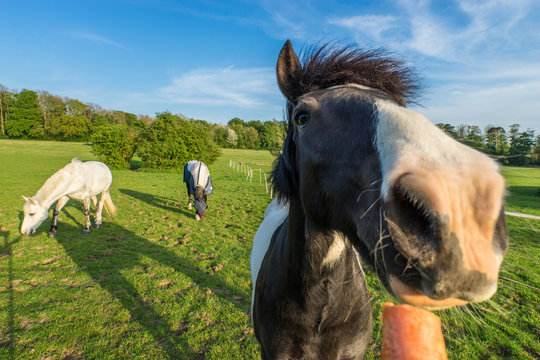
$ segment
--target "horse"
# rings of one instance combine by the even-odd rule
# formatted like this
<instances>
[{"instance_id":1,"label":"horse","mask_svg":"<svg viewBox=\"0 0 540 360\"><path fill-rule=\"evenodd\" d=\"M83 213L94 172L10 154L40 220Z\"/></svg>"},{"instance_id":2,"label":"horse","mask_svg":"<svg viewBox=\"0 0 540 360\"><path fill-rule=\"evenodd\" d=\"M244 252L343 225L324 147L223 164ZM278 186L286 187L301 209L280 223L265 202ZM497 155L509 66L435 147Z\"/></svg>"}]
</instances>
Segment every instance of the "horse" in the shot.
<instances>
[{"instance_id":1,"label":"horse","mask_svg":"<svg viewBox=\"0 0 540 360\"><path fill-rule=\"evenodd\" d=\"M196 214L195 218L197 221L206 218L207 200L207 195L212 194L213 192L213 188L209 170L207 166L202 162L197 160L193 160L186 163L184 167L183 180L186 183L188 199L188 209L192 210L191 199L192 194L194 198L194 206L196 210Z\"/></svg>"},{"instance_id":2,"label":"horse","mask_svg":"<svg viewBox=\"0 0 540 360\"><path fill-rule=\"evenodd\" d=\"M110 170L105 164L95 161L83 162L75 158L71 162L51 176L33 197L21 196L25 201L24 208L24 217L21 227L21 235L30 235L35 233L37 229L48 217L48 211L52 204L56 202L48 236L53 237L57 236L58 222L58 216L60 211L70 199L83 200L86 224L82 235L89 234L91 225L90 218L90 201L92 200L96 209L95 227L100 228L102 224L102 210L104 205L109 213L113 215L116 213L116 208L112 201L109 192L112 182L112 175ZM99 204L96 196L101 193Z\"/></svg>"},{"instance_id":3,"label":"horse","mask_svg":"<svg viewBox=\"0 0 540 360\"><path fill-rule=\"evenodd\" d=\"M279 197L270 203L254 239L251 257L251 272L253 288L251 313L256 337L260 344L262 359L362 359L369 341L372 325L371 304L362 264L372 267L387 291L399 301L430 310L441 309L489 299L496 292L499 267L508 249L508 237L503 207L505 184L497 163L487 156L452 139L419 113L405 106L415 102L421 89L418 72L401 61L391 57L383 50L366 50L325 45L307 50L301 62L288 40L281 50L276 65L277 83L287 101L286 110L288 126L281 153L274 164L270 180Z\"/></svg>"}]
</instances>

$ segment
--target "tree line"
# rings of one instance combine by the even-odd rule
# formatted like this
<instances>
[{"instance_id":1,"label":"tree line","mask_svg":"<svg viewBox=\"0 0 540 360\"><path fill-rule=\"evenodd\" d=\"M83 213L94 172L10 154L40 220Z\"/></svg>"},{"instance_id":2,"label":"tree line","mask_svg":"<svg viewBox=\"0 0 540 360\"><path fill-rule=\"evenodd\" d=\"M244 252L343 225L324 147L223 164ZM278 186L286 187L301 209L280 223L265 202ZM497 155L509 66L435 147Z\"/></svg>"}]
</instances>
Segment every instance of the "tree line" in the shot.
<instances>
[{"instance_id":1,"label":"tree line","mask_svg":"<svg viewBox=\"0 0 540 360\"><path fill-rule=\"evenodd\" d=\"M117 110L106 110L95 104L84 103L76 99L64 98L42 91L23 90L19 92L11 91L0 84L0 137L9 138L57 140L62 141L86 141L92 143L93 151L102 161L115 168L125 168L130 166L132 159L137 154L141 159L143 168L177 168L190 159L198 159L211 164L220 153L219 148L235 148L277 150L282 146L285 123L274 120L265 122L257 121L245 122L238 118L231 119L227 125L212 124L202 120L189 119L181 115L174 115L169 112L157 113L155 117L146 115L139 115Z\"/></svg>"},{"instance_id":2,"label":"tree line","mask_svg":"<svg viewBox=\"0 0 540 360\"><path fill-rule=\"evenodd\" d=\"M112 167L128 167L135 153L141 157L143 167L154 168L170 168L178 166L178 161L187 161L193 158L206 159L209 163L216 158L220 148L280 150L287 124L283 121L247 121L237 118L231 119L226 125L209 123L203 120L190 119L180 115L174 115L168 112L157 113L156 116L139 115L117 110L106 110L95 104L82 102L76 99L64 98L42 91L23 90L19 92L9 90L0 84L0 138L47 139L65 141L87 141L93 143L93 151ZM439 123L438 127L455 139L499 159L502 163L516 165L540 165L540 135L536 136L531 128L521 132L519 124L512 124L508 130L498 126L488 126L482 131L478 126L464 125L455 126Z\"/></svg>"},{"instance_id":3,"label":"tree line","mask_svg":"<svg viewBox=\"0 0 540 360\"><path fill-rule=\"evenodd\" d=\"M465 125L463 124L456 127L449 124L438 123L437 126L450 136L463 143L498 159L498 161L504 164L517 165L540 165L540 134L535 137L534 130L530 129L521 132L519 124L511 124L507 132L503 127L490 125L486 126L483 132L478 126Z\"/></svg>"}]
</instances>

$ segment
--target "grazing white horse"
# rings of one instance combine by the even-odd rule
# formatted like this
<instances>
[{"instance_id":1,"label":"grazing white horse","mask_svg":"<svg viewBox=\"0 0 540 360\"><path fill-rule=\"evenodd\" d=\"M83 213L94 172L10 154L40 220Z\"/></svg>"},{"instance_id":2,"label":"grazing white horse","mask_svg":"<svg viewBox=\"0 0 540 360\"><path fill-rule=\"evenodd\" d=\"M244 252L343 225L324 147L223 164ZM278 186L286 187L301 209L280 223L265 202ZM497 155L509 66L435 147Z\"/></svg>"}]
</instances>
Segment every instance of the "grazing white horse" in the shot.
<instances>
[{"instance_id":1,"label":"grazing white horse","mask_svg":"<svg viewBox=\"0 0 540 360\"><path fill-rule=\"evenodd\" d=\"M102 223L102 211L104 204L111 215L116 214L116 209L110 197L109 190L112 183L112 175L110 170L105 164L95 161L82 162L77 159L73 160L49 178L33 197L22 197L26 202L24 206L24 218L21 228L21 234L28 235L35 233L37 229L48 217L48 211L52 204L57 201L49 232L50 237L56 236L58 226L57 222L58 214L70 198L83 200L86 223L82 234L88 234L90 230L90 201L92 200L96 209L95 227L99 228ZM97 206L97 195L101 193L101 198Z\"/></svg>"}]
</instances>

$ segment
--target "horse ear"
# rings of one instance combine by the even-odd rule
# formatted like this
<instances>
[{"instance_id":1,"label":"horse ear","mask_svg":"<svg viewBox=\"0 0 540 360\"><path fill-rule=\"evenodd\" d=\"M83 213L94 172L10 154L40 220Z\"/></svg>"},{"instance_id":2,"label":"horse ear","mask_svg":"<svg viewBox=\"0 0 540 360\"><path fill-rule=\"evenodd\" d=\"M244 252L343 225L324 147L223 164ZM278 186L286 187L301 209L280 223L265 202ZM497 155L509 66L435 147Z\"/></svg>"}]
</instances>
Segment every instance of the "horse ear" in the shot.
<instances>
[{"instance_id":1,"label":"horse ear","mask_svg":"<svg viewBox=\"0 0 540 360\"><path fill-rule=\"evenodd\" d=\"M302 67L289 39L287 40L280 52L276 67L277 80L281 91L288 100L292 102L300 95L299 81L302 71Z\"/></svg>"},{"instance_id":2,"label":"horse ear","mask_svg":"<svg viewBox=\"0 0 540 360\"><path fill-rule=\"evenodd\" d=\"M23 200L26 200L24 201L29 202L33 204L34 205L38 205L37 201L35 200L31 197L29 198L25 196L22 196Z\"/></svg>"}]
</instances>

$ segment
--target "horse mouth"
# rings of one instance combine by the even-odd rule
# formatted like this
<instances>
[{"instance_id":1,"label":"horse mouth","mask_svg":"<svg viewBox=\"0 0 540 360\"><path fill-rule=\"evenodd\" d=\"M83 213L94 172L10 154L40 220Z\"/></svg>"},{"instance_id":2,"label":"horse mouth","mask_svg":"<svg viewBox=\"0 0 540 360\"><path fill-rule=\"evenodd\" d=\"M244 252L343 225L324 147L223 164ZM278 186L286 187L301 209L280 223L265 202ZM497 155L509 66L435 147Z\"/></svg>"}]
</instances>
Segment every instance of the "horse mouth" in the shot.
<instances>
[{"instance_id":1,"label":"horse mouth","mask_svg":"<svg viewBox=\"0 0 540 360\"><path fill-rule=\"evenodd\" d=\"M385 204L385 218L392 243L398 253L406 259L406 265L402 273L399 271L387 274L391 290L399 300L405 303L430 310L435 310L449 308L455 306L466 305L469 301L455 297L458 292L454 292L453 286L446 287L437 286L432 280L429 274L440 266L441 246L452 234L447 220L436 211L433 196L411 185L410 176L403 176L405 181L397 181L391 189L390 195Z\"/></svg>"},{"instance_id":2,"label":"horse mouth","mask_svg":"<svg viewBox=\"0 0 540 360\"><path fill-rule=\"evenodd\" d=\"M396 276L390 275L389 278L389 282L393 292L399 300L405 303L429 310L440 310L456 306L460 306L468 304L468 301L453 297L441 300L436 300L427 296L420 291L406 284L397 278Z\"/></svg>"}]
</instances>

